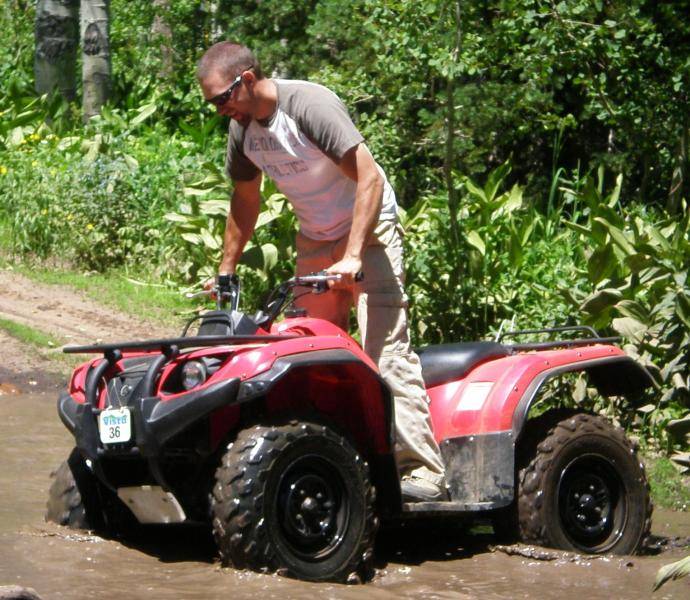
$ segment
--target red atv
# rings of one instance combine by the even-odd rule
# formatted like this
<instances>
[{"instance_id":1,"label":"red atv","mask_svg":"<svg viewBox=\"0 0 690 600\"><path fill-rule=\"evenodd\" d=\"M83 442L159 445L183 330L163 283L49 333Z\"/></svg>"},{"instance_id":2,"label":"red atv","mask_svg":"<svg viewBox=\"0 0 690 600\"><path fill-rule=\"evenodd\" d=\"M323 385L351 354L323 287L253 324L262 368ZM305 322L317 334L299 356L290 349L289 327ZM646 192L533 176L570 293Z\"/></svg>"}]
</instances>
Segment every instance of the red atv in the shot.
<instances>
[{"instance_id":1,"label":"red atv","mask_svg":"<svg viewBox=\"0 0 690 600\"><path fill-rule=\"evenodd\" d=\"M239 284L235 278L221 277L215 291L219 307L192 319L178 338L65 348L65 352L102 354L77 368L58 402L58 415L76 439L76 447L54 475L46 518L64 525L119 534L132 523L209 523L223 561L239 568L276 571L309 580L343 580L368 573L379 518L445 517L456 520L476 516L490 517L498 533L518 535L526 541L587 553L633 553L649 534L652 509L645 474L632 443L605 418L584 412L553 410L530 419L534 401L565 373L583 373L602 395L636 399L652 383L648 372L607 339L586 328L566 328L549 331L587 330L586 338L534 343L473 342L431 346L418 350L429 395L434 432L446 464L448 502L402 503L394 453L394 406L388 386L356 342L333 324L291 309L276 323L296 286L324 292L331 274L291 278L273 291L264 309L253 316L238 312ZM198 335L187 335L196 321Z\"/></svg>"}]
</instances>

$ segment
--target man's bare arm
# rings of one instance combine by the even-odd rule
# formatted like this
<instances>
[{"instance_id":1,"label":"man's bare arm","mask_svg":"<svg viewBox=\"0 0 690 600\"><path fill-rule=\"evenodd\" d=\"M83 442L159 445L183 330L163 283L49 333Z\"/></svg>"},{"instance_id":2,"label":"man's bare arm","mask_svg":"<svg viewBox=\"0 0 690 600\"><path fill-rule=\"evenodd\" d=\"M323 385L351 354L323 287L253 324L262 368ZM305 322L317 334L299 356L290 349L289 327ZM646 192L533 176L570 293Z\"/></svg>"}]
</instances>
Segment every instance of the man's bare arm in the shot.
<instances>
[{"instance_id":1,"label":"man's bare arm","mask_svg":"<svg viewBox=\"0 0 690 600\"><path fill-rule=\"evenodd\" d=\"M253 233L260 210L260 193L261 173L255 179L248 181L234 181L234 189L230 203L230 210L227 217L224 241L223 257L219 267L219 273L234 273L243 251Z\"/></svg>"},{"instance_id":2,"label":"man's bare arm","mask_svg":"<svg viewBox=\"0 0 690 600\"><path fill-rule=\"evenodd\" d=\"M347 286L353 283L355 274L362 269L362 258L369 239L378 222L381 209L384 180L373 158L365 144L361 143L348 151L343 157L339 165L343 173L357 183L352 224L343 258L326 270L331 273L340 273L343 277L342 283Z\"/></svg>"}]
</instances>

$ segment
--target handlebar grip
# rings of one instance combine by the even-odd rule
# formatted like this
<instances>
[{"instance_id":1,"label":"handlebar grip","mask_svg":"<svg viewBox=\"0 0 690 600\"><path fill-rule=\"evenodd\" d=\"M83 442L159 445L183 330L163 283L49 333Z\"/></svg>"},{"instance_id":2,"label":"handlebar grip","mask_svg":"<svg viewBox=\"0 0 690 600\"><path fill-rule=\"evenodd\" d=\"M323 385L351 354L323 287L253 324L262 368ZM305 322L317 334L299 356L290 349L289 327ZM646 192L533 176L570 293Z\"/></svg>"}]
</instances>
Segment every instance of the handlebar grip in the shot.
<instances>
[{"instance_id":1,"label":"handlebar grip","mask_svg":"<svg viewBox=\"0 0 690 600\"><path fill-rule=\"evenodd\" d=\"M223 287L227 287L232 284L237 285L239 281L238 275L234 273L230 274L231 273L219 273L217 277L217 282L218 286Z\"/></svg>"}]
</instances>

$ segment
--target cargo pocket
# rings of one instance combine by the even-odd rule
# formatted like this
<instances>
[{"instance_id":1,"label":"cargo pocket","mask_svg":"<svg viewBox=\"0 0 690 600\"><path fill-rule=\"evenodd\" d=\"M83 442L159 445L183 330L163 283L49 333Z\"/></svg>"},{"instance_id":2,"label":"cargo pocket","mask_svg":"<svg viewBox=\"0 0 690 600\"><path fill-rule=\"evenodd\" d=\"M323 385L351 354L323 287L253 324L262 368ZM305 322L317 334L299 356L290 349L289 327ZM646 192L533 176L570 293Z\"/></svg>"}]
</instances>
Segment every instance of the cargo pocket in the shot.
<instances>
[{"instance_id":1,"label":"cargo pocket","mask_svg":"<svg viewBox=\"0 0 690 600\"><path fill-rule=\"evenodd\" d=\"M362 336L362 342L365 351L377 364L382 356L407 354L410 350L409 330L407 320L407 296L403 293L401 288L360 293L357 302L357 314Z\"/></svg>"}]
</instances>

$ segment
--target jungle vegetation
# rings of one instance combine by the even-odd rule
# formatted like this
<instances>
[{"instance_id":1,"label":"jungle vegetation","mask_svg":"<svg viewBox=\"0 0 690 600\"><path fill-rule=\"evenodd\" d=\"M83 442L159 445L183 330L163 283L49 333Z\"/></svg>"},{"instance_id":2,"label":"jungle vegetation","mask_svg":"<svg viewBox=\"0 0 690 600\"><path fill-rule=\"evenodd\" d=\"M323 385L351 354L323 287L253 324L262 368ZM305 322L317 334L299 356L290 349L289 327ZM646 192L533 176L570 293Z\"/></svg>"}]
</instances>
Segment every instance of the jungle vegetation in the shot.
<instances>
[{"instance_id":1,"label":"jungle vegetation","mask_svg":"<svg viewBox=\"0 0 690 600\"><path fill-rule=\"evenodd\" d=\"M690 242L688 133L690 129L690 2L686 0L481 0L174 0L137 1L1 0L0 7L0 223L3 250L20 261L48 261L82 271L128 270L158 284L189 287L213 273L218 260L230 185L223 172L226 126L203 102L194 77L195 63L206 47L222 39L240 40L254 49L272 76L309 79L329 86L341 96L397 192L407 241L407 281L415 344L489 338L503 326L522 329L580 323L594 326L603 334L623 336L626 349L651 368L658 385L644 405L632 412L614 400L596 398L576 380L565 402L585 403L618 419L652 447L673 455L679 464L689 465L690 399ZM267 289L292 271L295 220L282 195L267 180L261 218L242 265L246 304L256 305Z\"/></svg>"}]
</instances>

